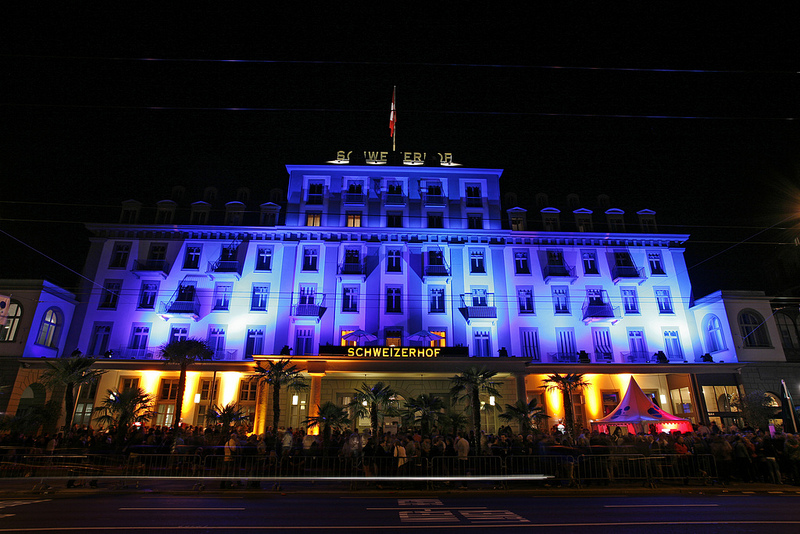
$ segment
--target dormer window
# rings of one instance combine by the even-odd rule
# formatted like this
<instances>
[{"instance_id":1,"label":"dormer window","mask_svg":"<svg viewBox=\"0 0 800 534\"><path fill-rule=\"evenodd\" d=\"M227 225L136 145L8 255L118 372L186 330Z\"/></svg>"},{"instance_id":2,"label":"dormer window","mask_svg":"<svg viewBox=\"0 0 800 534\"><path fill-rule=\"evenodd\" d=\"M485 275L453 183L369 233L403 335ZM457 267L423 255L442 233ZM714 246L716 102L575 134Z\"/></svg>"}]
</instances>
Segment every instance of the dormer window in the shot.
<instances>
[{"instance_id":1,"label":"dormer window","mask_svg":"<svg viewBox=\"0 0 800 534\"><path fill-rule=\"evenodd\" d=\"M560 230L560 223L559 219L560 211L555 208L545 208L541 210L543 227L545 231L551 232Z\"/></svg>"},{"instance_id":2,"label":"dormer window","mask_svg":"<svg viewBox=\"0 0 800 534\"><path fill-rule=\"evenodd\" d=\"M244 210L245 212L245 205L240 202L228 202L226 206L225 225L241 225L243 220Z\"/></svg>"},{"instance_id":3,"label":"dormer window","mask_svg":"<svg viewBox=\"0 0 800 534\"><path fill-rule=\"evenodd\" d=\"M625 232L624 217L624 211L617 209L610 209L606 211L608 228L610 232Z\"/></svg>"},{"instance_id":4,"label":"dormer window","mask_svg":"<svg viewBox=\"0 0 800 534\"><path fill-rule=\"evenodd\" d=\"M210 205L206 202L194 202L191 207L190 224L196 225L207 224L208 222L208 216L210 212Z\"/></svg>"},{"instance_id":5,"label":"dormer window","mask_svg":"<svg viewBox=\"0 0 800 534\"><path fill-rule=\"evenodd\" d=\"M468 184L465 189L466 199L466 207L483 207L481 187L480 184Z\"/></svg>"}]
</instances>

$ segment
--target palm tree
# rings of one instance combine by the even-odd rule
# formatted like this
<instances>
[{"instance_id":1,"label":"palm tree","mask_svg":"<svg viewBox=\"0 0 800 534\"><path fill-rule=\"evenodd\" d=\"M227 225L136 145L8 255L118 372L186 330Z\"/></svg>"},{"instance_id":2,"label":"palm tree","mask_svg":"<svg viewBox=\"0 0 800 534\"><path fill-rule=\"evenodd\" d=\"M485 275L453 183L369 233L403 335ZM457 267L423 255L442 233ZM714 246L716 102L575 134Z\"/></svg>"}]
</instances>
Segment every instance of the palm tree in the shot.
<instances>
[{"instance_id":1,"label":"palm tree","mask_svg":"<svg viewBox=\"0 0 800 534\"><path fill-rule=\"evenodd\" d=\"M243 413L238 404L232 402L227 404L223 408L216 405L212 406L206 415L206 421L222 425L223 429L227 429L235 423L247 419L247 415Z\"/></svg>"},{"instance_id":2,"label":"palm tree","mask_svg":"<svg viewBox=\"0 0 800 534\"><path fill-rule=\"evenodd\" d=\"M462 413L456 412L452 410L447 411L439 417L439 422L442 428L443 432L448 432L454 435L458 434L460 430L468 425L468 418Z\"/></svg>"},{"instance_id":3,"label":"palm tree","mask_svg":"<svg viewBox=\"0 0 800 534\"><path fill-rule=\"evenodd\" d=\"M415 398L407 399L406 406L412 422L419 422L422 434L425 435L429 434L431 427L436 425L442 413L444 406L443 400L439 397L432 394L423 393Z\"/></svg>"},{"instance_id":4,"label":"palm tree","mask_svg":"<svg viewBox=\"0 0 800 534\"><path fill-rule=\"evenodd\" d=\"M198 360L210 360L214 353L213 349L209 346L205 340L194 338L186 338L188 339L173 341L163 345L160 349L161 357L165 360L168 365L175 364L180 365L180 374L179 379L175 413L174 426L176 433L179 431L182 414L182 407L186 384L186 375L188 367ZM175 444L178 440L173 440L173 449Z\"/></svg>"},{"instance_id":5,"label":"palm tree","mask_svg":"<svg viewBox=\"0 0 800 534\"><path fill-rule=\"evenodd\" d=\"M548 418L542 406L538 405L538 399L534 398L527 404L522 400L518 400L515 404L506 404L504 413L498 416L506 422L517 422L520 428L520 432L525 436L529 435L532 431L533 426L532 421L538 421Z\"/></svg>"},{"instance_id":6,"label":"palm tree","mask_svg":"<svg viewBox=\"0 0 800 534\"><path fill-rule=\"evenodd\" d=\"M305 423L309 428L320 427L323 441L323 455L327 456L329 452L332 430L337 429L342 430L348 427L350 420L346 409L337 405L330 400L318 407L318 415L306 417Z\"/></svg>"},{"instance_id":7,"label":"palm tree","mask_svg":"<svg viewBox=\"0 0 800 534\"><path fill-rule=\"evenodd\" d=\"M563 375L556 373L546 377L541 388L547 391L559 391L562 396L562 402L564 409L564 422L567 434L570 438L574 436L574 413L572 401L573 394L579 392L591 384L584 379L584 374L578 373L568 373Z\"/></svg>"},{"instance_id":8,"label":"palm tree","mask_svg":"<svg viewBox=\"0 0 800 534\"><path fill-rule=\"evenodd\" d=\"M376 446L378 445L378 430L380 418L387 415L396 415L399 413L396 407L394 406L396 393L390 386L386 385L382 382L378 382L370 387L365 383L358 389L356 389L354 396L348 406L354 409L356 417L368 415L370 419L370 424L374 441Z\"/></svg>"},{"instance_id":9,"label":"palm tree","mask_svg":"<svg viewBox=\"0 0 800 534\"><path fill-rule=\"evenodd\" d=\"M136 423L146 423L155 415L153 410L154 398L141 388L129 388L121 391L117 389L109 389L107 397L103 401L100 408L96 409L98 423L110 427L117 427L117 444L121 448L130 429Z\"/></svg>"},{"instance_id":10,"label":"palm tree","mask_svg":"<svg viewBox=\"0 0 800 534\"><path fill-rule=\"evenodd\" d=\"M40 381L53 391L59 388L64 388L65 422L65 429L69 430L71 426L75 408L76 391L82 386L91 384L97 381L106 371L91 368L95 361L93 358L85 357L78 352L73 357L57 359L54 363L49 361L45 362L49 368L40 376Z\"/></svg>"},{"instance_id":11,"label":"palm tree","mask_svg":"<svg viewBox=\"0 0 800 534\"><path fill-rule=\"evenodd\" d=\"M300 391L307 390L309 387L305 379L301 374L301 370L294 365L290 363L291 359L283 359L276 361L269 360L266 367L262 366L261 361L256 364L254 379L263 380L272 387L273 401L273 433L277 432L279 426L281 407L281 391L284 386L287 390L294 391Z\"/></svg>"},{"instance_id":12,"label":"palm tree","mask_svg":"<svg viewBox=\"0 0 800 534\"><path fill-rule=\"evenodd\" d=\"M502 396L494 386L492 379L498 372L481 367L472 366L461 373L450 378L452 385L450 393L454 400L467 399L469 407L476 451L480 449L481 419L480 414L482 394L498 397Z\"/></svg>"}]
</instances>

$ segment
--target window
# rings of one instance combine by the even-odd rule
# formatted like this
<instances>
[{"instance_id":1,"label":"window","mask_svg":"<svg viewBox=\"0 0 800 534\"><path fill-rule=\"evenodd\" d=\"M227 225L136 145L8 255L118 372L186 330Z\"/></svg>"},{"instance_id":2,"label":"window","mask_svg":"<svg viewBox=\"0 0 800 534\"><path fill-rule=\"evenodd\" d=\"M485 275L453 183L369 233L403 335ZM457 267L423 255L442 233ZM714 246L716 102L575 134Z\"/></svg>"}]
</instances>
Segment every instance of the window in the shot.
<instances>
[{"instance_id":1,"label":"window","mask_svg":"<svg viewBox=\"0 0 800 534\"><path fill-rule=\"evenodd\" d=\"M140 385L140 381L139 377L131 377L127 378L122 378L119 385L119 390L124 391L132 389L138 389Z\"/></svg>"},{"instance_id":2,"label":"window","mask_svg":"<svg viewBox=\"0 0 800 534\"><path fill-rule=\"evenodd\" d=\"M746 310L739 313L738 321L743 342L743 346L747 348L758 347L771 347L770 342L765 322L760 314L752 310Z\"/></svg>"},{"instance_id":3,"label":"window","mask_svg":"<svg viewBox=\"0 0 800 534\"><path fill-rule=\"evenodd\" d=\"M470 273L474 274L479 273L481 274L486 273L485 262L485 254L483 249L469 249L470 257Z\"/></svg>"},{"instance_id":4,"label":"window","mask_svg":"<svg viewBox=\"0 0 800 534\"><path fill-rule=\"evenodd\" d=\"M426 274L443 275L449 274L445 266L443 251L441 249L427 250L427 261Z\"/></svg>"},{"instance_id":5,"label":"window","mask_svg":"<svg viewBox=\"0 0 800 534\"><path fill-rule=\"evenodd\" d=\"M323 204L324 187L324 183L320 182L313 182L308 184L307 204L319 205Z\"/></svg>"},{"instance_id":6,"label":"window","mask_svg":"<svg viewBox=\"0 0 800 534\"><path fill-rule=\"evenodd\" d=\"M359 345L356 339L348 339L347 337L355 331L352 326L346 329L341 329L340 334L340 346L346 347L347 346L352 346L354 347Z\"/></svg>"},{"instance_id":7,"label":"window","mask_svg":"<svg viewBox=\"0 0 800 534\"><path fill-rule=\"evenodd\" d=\"M716 352L724 350L725 346L720 319L716 315L710 314L705 318L706 350L710 353Z\"/></svg>"},{"instance_id":8,"label":"window","mask_svg":"<svg viewBox=\"0 0 800 534\"><path fill-rule=\"evenodd\" d=\"M232 293L233 285L232 283L216 283L214 290L214 300L213 309L219 311L225 311L229 310L230 302Z\"/></svg>"},{"instance_id":9,"label":"window","mask_svg":"<svg viewBox=\"0 0 800 534\"><path fill-rule=\"evenodd\" d=\"M540 356L538 329L536 328L520 328L521 348L522 356L533 361L541 361L541 354Z\"/></svg>"},{"instance_id":10,"label":"window","mask_svg":"<svg viewBox=\"0 0 800 534\"><path fill-rule=\"evenodd\" d=\"M141 285L138 307L142 309L154 309L157 298L160 283L157 281L143 281Z\"/></svg>"},{"instance_id":11,"label":"window","mask_svg":"<svg viewBox=\"0 0 800 534\"><path fill-rule=\"evenodd\" d=\"M300 284L299 289L299 305L316 305L316 284Z\"/></svg>"},{"instance_id":12,"label":"window","mask_svg":"<svg viewBox=\"0 0 800 534\"><path fill-rule=\"evenodd\" d=\"M321 226L321 212L306 212L306 226L312 227L316 227Z\"/></svg>"},{"instance_id":13,"label":"window","mask_svg":"<svg viewBox=\"0 0 800 534\"><path fill-rule=\"evenodd\" d=\"M178 393L179 379L161 379L161 386L159 390L159 400L177 400Z\"/></svg>"},{"instance_id":14,"label":"window","mask_svg":"<svg viewBox=\"0 0 800 534\"><path fill-rule=\"evenodd\" d=\"M402 212L395 211L387 212L386 219L387 217L387 227L394 228L399 228L403 227L403 216Z\"/></svg>"},{"instance_id":15,"label":"window","mask_svg":"<svg viewBox=\"0 0 800 534\"><path fill-rule=\"evenodd\" d=\"M248 359L252 359L254 355L259 355L263 353L264 337L264 327L248 327L245 349L245 357Z\"/></svg>"},{"instance_id":16,"label":"window","mask_svg":"<svg viewBox=\"0 0 800 534\"><path fill-rule=\"evenodd\" d=\"M158 403L156 410L155 425L160 426L172 427L173 421L175 413L175 404L164 404Z\"/></svg>"},{"instance_id":17,"label":"window","mask_svg":"<svg viewBox=\"0 0 800 534\"><path fill-rule=\"evenodd\" d=\"M116 309L121 291L122 280L105 280L98 308L101 309L114 310Z\"/></svg>"},{"instance_id":18,"label":"window","mask_svg":"<svg viewBox=\"0 0 800 534\"><path fill-rule=\"evenodd\" d=\"M514 250L515 274L530 274L531 271L530 268L528 252L523 250Z\"/></svg>"},{"instance_id":19,"label":"window","mask_svg":"<svg viewBox=\"0 0 800 534\"><path fill-rule=\"evenodd\" d=\"M402 254L401 250L397 249L389 249L387 252L387 272L402 272Z\"/></svg>"},{"instance_id":20,"label":"window","mask_svg":"<svg viewBox=\"0 0 800 534\"><path fill-rule=\"evenodd\" d=\"M200 394L200 400L206 402L211 401L212 403L216 401L219 383L219 378L213 381L210 379L201 379L200 382L199 392Z\"/></svg>"},{"instance_id":21,"label":"window","mask_svg":"<svg viewBox=\"0 0 800 534\"><path fill-rule=\"evenodd\" d=\"M313 353L312 343L313 343L313 329L301 328L303 329L297 329L295 335L295 348L294 352L295 356L309 355Z\"/></svg>"},{"instance_id":22,"label":"window","mask_svg":"<svg viewBox=\"0 0 800 534\"><path fill-rule=\"evenodd\" d=\"M256 271L272 271L272 263L273 247L269 246L260 246L257 248L257 252L255 268Z\"/></svg>"},{"instance_id":23,"label":"window","mask_svg":"<svg viewBox=\"0 0 800 534\"><path fill-rule=\"evenodd\" d=\"M192 206L190 217L190 224L197 225L202 225L207 224L208 218L208 205L202 206Z\"/></svg>"},{"instance_id":24,"label":"window","mask_svg":"<svg viewBox=\"0 0 800 534\"><path fill-rule=\"evenodd\" d=\"M170 330L170 335L169 342L172 343L177 342L184 341L188 339L188 325L173 325Z\"/></svg>"},{"instance_id":25,"label":"window","mask_svg":"<svg viewBox=\"0 0 800 534\"><path fill-rule=\"evenodd\" d=\"M145 355L148 345L150 326L149 324L134 324L132 327L131 338L129 346L131 350L131 357L142 357Z\"/></svg>"},{"instance_id":26,"label":"window","mask_svg":"<svg viewBox=\"0 0 800 534\"><path fill-rule=\"evenodd\" d=\"M239 393L239 402L254 402L256 401L258 385L258 380L251 378L246 379L242 379L240 382Z\"/></svg>"},{"instance_id":27,"label":"window","mask_svg":"<svg viewBox=\"0 0 800 534\"><path fill-rule=\"evenodd\" d=\"M251 305L250 307L251 311L267 311L269 291L269 285L261 284L254 284L252 288L251 301Z\"/></svg>"},{"instance_id":28,"label":"window","mask_svg":"<svg viewBox=\"0 0 800 534\"><path fill-rule=\"evenodd\" d=\"M597 255L595 251L585 251L585 250L581 252L584 272L585 275L595 275L599 274L597 259Z\"/></svg>"},{"instance_id":29,"label":"window","mask_svg":"<svg viewBox=\"0 0 800 534\"><path fill-rule=\"evenodd\" d=\"M667 288L655 288L654 290L659 311L660 314L670 314L674 313L671 299L670 290Z\"/></svg>"},{"instance_id":30,"label":"window","mask_svg":"<svg viewBox=\"0 0 800 534\"><path fill-rule=\"evenodd\" d=\"M126 269L131 247L131 242L116 242L114 246L109 266L109 268Z\"/></svg>"},{"instance_id":31,"label":"window","mask_svg":"<svg viewBox=\"0 0 800 534\"><path fill-rule=\"evenodd\" d=\"M535 314L533 289L530 287L517 287L517 293L519 309L520 314Z\"/></svg>"},{"instance_id":32,"label":"window","mask_svg":"<svg viewBox=\"0 0 800 534\"><path fill-rule=\"evenodd\" d=\"M342 293L342 312L358 312L359 290L359 286L343 286Z\"/></svg>"},{"instance_id":33,"label":"window","mask_svg":"<svg viewBox=\"0 0 800 534\"><path fill-rule=\"evenodd\" d=\"M794 322L791 317L783 313L775 313L775 320L780 334L783 347L787 349L795 349L799 347L796 327Z\"/></svg>"},{"instance_id":34,"label":"window","mask_svg":"<svg viewBox=\"0 0 800 534\"><path fill-rule=\"evenodd\" d=\"M201 245L188 245L186 249L184 260L183 269L189 270L193 270L198 269L201 257L202 247Z\"/></svg>"},{"instance_id":35,"label":"window","mask_svg":"<svg viewBox=\"0 0 800 534\"><path fill-rule=\"evenodd\" d=\"M645 360L647 357L647 346L645 340L644 331L641 329L628 329L628 336L629 348L631 352L631 361Z\"/></svg>"},{"instance_id":36,"label":"window","mask_svg":"<svg viewBox=\"0 0 800 534\"><path fill-rule=\"evenodd\" d=\"M483 216L480 214L476 214L467 214L467 225L468 229L483 229Z\"/></svg>"},{"instance_id":37,"label":"window","mask_svg":"<svg viewBox=\"0 0 800 534\"><path fill-rule=\"evenodd\" d=\"M666 275L664 268L660 252L650 252L647 254L649 267L650 267L651 275Z\"/></svg>"},{"instance_id":38,"label":"window","mask_svg":"<svg viewBox=\"0 0 800 534\"><path fill-rule=\"evenodd\" d=\"M440 212L431 212L427 214L427 224L428 228L443 228L443 214Z\"/></svg>"},{"instance_id":39,"label":"window","mask_svg":"<svg viewBox=\"0 0 800 534\"><path fill-rule=\"evenodd\" d=\"M402 333L402 329L391 328L393 329L385 329L385 342L386 346L398 347L402 345L402 341L403 337Z\"/></svg>"},{"instance_id":40,"label":"window","mask_svg":"<svg viewBox=\"0 0 800 534\"><path fill-rule=\"evenodd\" d=\"M482 197L480 184L468 184L465 189L466 197L466 207L482 207Z\"/></svg>"},{"instance_id":41,"label":"window","mask_svg":"<svg viewBox=\"0 0 800 534\"><path fill-rule=\"evenodd\" d=\"M17 332L22 314L22 308L18 302L12 300L10 301L8 313L6 317L6 321L5 326L0 325L0 342L11 342L15 341Z\"/></svg>"},{"instance_id":42,"label":"window","mask_svg":"<svg viewBox=\"0 0 800 534\"><path fill-rule=\"evenodd\" d=\"M594 327L592 331L593 348L595 355L595 360L599 362L609 362L613 361L613 352L609 328L601 327Z\"/></svg>"},{"instance_id":43,"label":"window","mask_svg":"<svg viewBox=\"0 0 800 534\"><path fill-rule=\"evenodd\" d=\"M665 348L665 352L669 360L683 360L683 354L678 332L677 330L671 329L666 329L663 331Z\"/></svg>"},{"instance_id":44,"label":"window","mask_svg":"<svg viewBox=\"0 0 800 534\"><path fill-rule=\"evenodd\" d=\"M346 227L362 227L362 212L346 212Z\"/></svg>"},{"instance_id":45,"label":"window","mask_svg":"<svg viewBox=\"0 0 800 534\"><path fill-rule=\"evenodd\" d=\"M317 247L305 247L303 250L303 258L302 271L318 271L318 257L319 251Z\"/></svg>"},{"instance_id":46,"label":"window","mask_svg":"<svg viewBox=\"0 0 800 534\"><path fill-rule=\"evenodd\" d=\"M577 354L577 352L574 329L572 328L556 328L557 353L558 351L557 359L560 360L573 361Z\"/></svg>"},{"instance_id":47,"label":"window","mask_svg":"<svg viewBox=\"0 0 800 534\"><path fill-rule=\"evenodd\" d=\"M89 355L96 356L106 355L109 349L109 345L112 323L102 322L96 322L93 324L89 347Z\"/></svg>"},{"instance_id":48,"label":"window","mask_svg":"<svg viewBox=\"0 0 800 534\"><path fill-rule=\"evenodd\" d=\"M567 286L554 286L551 288L555 314L570 314L569 295Z\"/></svg>"},{"instance_id":49,"label":"window","mask_svg":"<svg viewBox=\"0 0 800 534\"><path fill-rule=\"evenodd\" d=\"M548 266L561 267L564 265L563 251L559 249L548 249L546 252Z\"/></svg>"},{"instance_id":50,"label":"window","mask_svg":"<svg viewBox=\"0 0 800 534\"><path fill-rule=\"evenodd\" d=\"M445 304L445 288L440 286L429 287L429 313L446 313Z\"/></svg>"},{"instance_id":51,"label":"window","mask_svg":"<svg viewBox=\"0 0 800 534\"><path fill-rule=\"evenodd\" d=\"M447 338L445 330L429 330L434 334L440 336L439 339L430 339L430 347L446 347L446 340Z\"/></svg>"},{"instance_id":52,"label":"window","mask_svg":"<svg viewBox=\"0 0 800 534\"><path fill-rule=\"evenodd\" d=\"M484 307L488 306L488 287L472 287L471 289L472 307Z\"/></svg>"},{"instance_id":53,"label":"window","mask_svg":"<svg viewBox=\"0 0 800 534\"><path fill-rule=\"evenodd\" d=\"M637 289L633 287L621 287L621 293L623 302L624 314L639 314L639 305L638 300Z\"/></svg>"},{"instance_id":54,"label":"window","mask_svg":"<svg viewBox=\"0 0 800 534\"><path fill-rule=\"evenodd\" d=\"M491 348L490 332L485 330L473 330L473 357L492 357Z\"/></svg>"},{"instance_id":55,"label":"window","mask_svg":"<svg viewBox=\"0 0 800 534\"><path fill-rule=\"evenodd\" d=\"M166 259L167 245L166 243L151 243L148 256L148 261L157 262L161 262Z\"/></svg>"},{"instance_id":56,"label":"window","mask_svg":"<svg viewBox=\"0 0 800 534\"><path fill-rule=\"evenodd\" d=\"M386 287L386 313L398 313L402 312L401 298L402 296L402 289L399 287Z\"/></svg>"},{"instance_id":57,"label":"window","mask_svg":"<svg viewBox=\"0 0 800 534\"><path fill-rule=\"evenodd\" d=\"M40 345L53 348L57 348L64 320L63 315L60 309L53 307L46 310L41 322L36 343Z\"/></svg>"},{"instance_id":58,"label":"window","mask_svg":"<svg viewBox=\"0 0 800 534\"><path fill-rule=\"evenodd\" d=\"M225 327L221 325L209 325L207 343L213 352L213 358L217 360L226 360L225 341Z\"/></svg>"},{"instance_id":59,"label":"window","mask_svg":"<svg viewBox=\"0 0 800 534\"><path fill-rule=\"evenodd\" d=\"M521 215L511 215L510 225L512 231L525 231L526 225L525 217Z\"/></svg>"}]
</instances>

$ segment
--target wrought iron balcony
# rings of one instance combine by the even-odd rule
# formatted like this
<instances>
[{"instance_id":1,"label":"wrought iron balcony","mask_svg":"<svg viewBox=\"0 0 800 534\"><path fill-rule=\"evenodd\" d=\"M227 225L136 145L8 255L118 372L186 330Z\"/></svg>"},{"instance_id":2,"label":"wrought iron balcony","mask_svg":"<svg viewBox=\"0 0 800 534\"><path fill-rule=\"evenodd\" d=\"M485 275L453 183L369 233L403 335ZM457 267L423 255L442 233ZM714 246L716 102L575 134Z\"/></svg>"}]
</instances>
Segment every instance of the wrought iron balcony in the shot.
<instances>
[{"instance_id":1,"label":"wrought iron balcony","mask_svg":"<svg viewBox=\"0 0 800 534\"><path fill-rule=\"evenodd\" d=\"M167 260L151 260L134 260L132 269L130 270L135 274L141 272L146 272L150 273L155 272L159 272L164 278L169 273L171 265Z\"/></svg>"},{"instance_id":2,"label":"wrought iron balcony","mask_svg":"<svg viewBox=\"0 0 800 534\"><path fill-rule=\"evenodd\" d=\"M624 266L616 265L611 268L613 282L616 284L621 280L638 280L640 285L645 279L644 268L640 269L634 266Z\"/></svg>"},{"instance_id":3,"label":"wrought iron balcony","mask_svg":"<svg viewBox=\"0 0 800 534\"><path fill-rule=\"evenodd\" d=\"M553 279L562 280L566 279L574 282L577 278L574 267L570 267L565 263L560 264L548 264L544 265L543 276L545 283L549 283Z\"/></svg>"},{"instance_id":4,"label":"wrought iron balcony","mask_svg":"<svg viewBox=\"0 0 800 534\"><path fill-rule=\"evenodd\" d=\"M390 193L386 193L384 199L385 197L385 205L406 205L406 197L404 194Z\"/></svg>"},{"instance_id":5,"label":"wrought iron balcony","mask_svg":"<svg viewBox=\"0 0 800 534\"><path fill-rule=\"evenodd\" d=\"M181 300L177 299L160 303L160 314L165 316L182 315L194 316L195 320L199 319L200 309L200 304L199 300L196 296L191 300Z\"/></svg>"},{"instance_id":6,"label":"wrought iron balcony","mask_svg":"<svg viewBox=\"0 0 800 534\"><path fill-rule=\"evenodd\" d=\"M237 260L219 260L214 262L208 262L208 266L206 272L209 277L213 279L218 278L232 277L238 279L240 278L242 271L242 264Z\"/></svg>"},{"instance_id":7,"label":"wrought iron balcony","mask_svg":"<svg viewBox=\"0 0 800 534\"><path fill-rule=\"evenodd\" d=\"M424 272L425 276L449 276L451 275L449 267L446 265L427 265Z\"/></svg>"},{"instance_id":8,"label":"wrought iron balcony","mask_svg":"<svg viewBox=\"0 0 800 534\"><path fill-rule=\"evenodd\" d=\"M423 202L425 206L446 206L446 197L442 195L433 195L425 193L423 195Z\"/></svg>"},{"instance_id":9,"label":"wrought iron balcony","mask_svg":"<svg viewBox=\"0 0 800 534\"><path fill-rule=\"evenodd\" d=\"M339 264L338 269L338 275L365 275L365 264L362 262L344 262Z\"/></svg>"},{"instance_id":10,"label":"wrought iron balcony","mask_svg":"<svg viewBox=\"0 0 800 534\"><path fill-rule=\"evenodd\" d=\"M120 347L118 350L111 351L110 358L129 359L160 359L160 347L131 348L127 347Z\"/></svg>"},{"instance_id":11,"label":"wrought iron balcony","mask_svg":"<svg viewBox=\"0 0 800 534\"><path fill-rule=\"evenodd\" d=\"M584 323L597 322L605 322L616 323L620 318L619 307L613 307L609 302L607 293L603 290L601 298L593 297L588 297L584 302L582 308L582 316Z\"/></svg>"},{"instance_id":12,"label":"wrought iron balcony","mask_svg":"<svg viewBox=\"0 0 800 534\"><path fill-rule=\"evenodd\" d=\"M548 359L550 363L579 363L579 356L577 352L567 352L560 351L556 352L548 352Z\"/></svg>"},{"instance_id":13,"label":"wrought iron balcony","mask_svg":"<svg viewBox=\"0 0 800 534\"><path fill-rule=\"evenodd\" d=\"M458 309L468 321L471 319L493 319L497 318L497 310L494 304L494 294L490 293L480 294L469 293L461 295L461 305Z\"/></svg>"},{"instance_id":14,"label":"wrought iron balcony","mask_svg":"<svg viewBox=\"0 0 800 534\"><path fill-rule=\"evenodd\" d=\"M342 199L343 203L348 204L364 204L366 196L364 193L356 192L342 192Z\"/></svg>"},{"instance_id":15,"label":"wrought iron balcony","mask_svg":"<svg viewBox=\"0 0 800 534\"><path fill-rule=\"evenodd\" d=\"M314 295L311 297L305 297L298 299L292 307L292 316L297 317L316 318L318 321L326 311L324 295Z\"/></svg>"},{"instance_id":16,"label":"wrought iron balcony","mask_svg":"<svg viewBox=\"0 0 800 534\"><path fill-rule=\"evenodd\" d=\"M644 351L631 351L629 352L622 352L621 355L622 359L626 362L633 363L647 363L655 361L655 357L651 353Z\"/></svg>"}]
</instances>

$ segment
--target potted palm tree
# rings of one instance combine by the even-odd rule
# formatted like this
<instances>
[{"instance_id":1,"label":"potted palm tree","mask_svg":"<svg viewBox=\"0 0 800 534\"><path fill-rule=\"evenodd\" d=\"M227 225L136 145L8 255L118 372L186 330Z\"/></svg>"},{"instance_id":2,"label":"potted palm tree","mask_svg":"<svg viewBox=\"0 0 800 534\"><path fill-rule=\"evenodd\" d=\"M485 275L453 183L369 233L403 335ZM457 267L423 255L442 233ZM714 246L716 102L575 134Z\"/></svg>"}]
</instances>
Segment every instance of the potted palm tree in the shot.
<instances>
[{"instance_id":1,"label":"potted palm tree","mask_svg":"<svg viewBox=\"0 0 800 534\"><path fill-rule=\"evenodd\" d=\"M557 391L561 393L564 410L564 423L567 435L571 438L575 436L574 425L573 394L578 393L591 384L584 379L584 375L580 373L568 373L563 375L556 373L546 377L541 388L547 391Z\"/></svg>"},{"instance_id":2,"label":"potted palm tree","mask_svg":"<svg viewBox=\"0 0 800 534\"><path fill-rule=\"evenodd\" d=\"M450 392L455 401L465 399L468 404L475 443L473 445L476 451L480 450L481 421L480 412L482 395L489 395L497 397L502 396L495 386L493 379L498 372L481 367L473 366L450 378L452 386Z\"/></svg>"}]
</instances>

